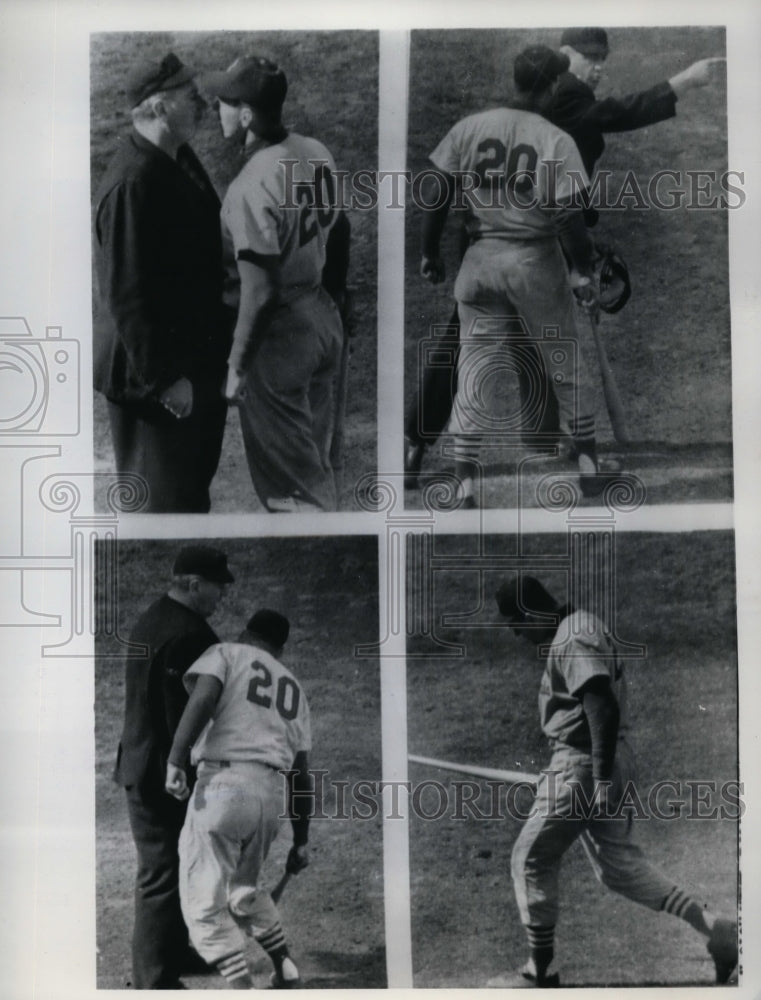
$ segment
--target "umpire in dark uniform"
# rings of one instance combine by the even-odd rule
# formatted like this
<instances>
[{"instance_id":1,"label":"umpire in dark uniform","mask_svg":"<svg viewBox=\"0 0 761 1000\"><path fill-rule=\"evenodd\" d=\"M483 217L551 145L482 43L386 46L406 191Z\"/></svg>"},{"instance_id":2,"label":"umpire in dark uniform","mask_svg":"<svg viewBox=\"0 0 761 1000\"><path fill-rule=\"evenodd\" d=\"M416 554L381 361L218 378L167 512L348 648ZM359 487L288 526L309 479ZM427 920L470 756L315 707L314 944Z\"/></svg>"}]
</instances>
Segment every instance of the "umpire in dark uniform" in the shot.
<instances>
[{"instance_id":1,"label":"umpire in dark uniform","mask_svg":"<svg viewBox=\"0 0 761 1000\"><path fill-rule=\"evenodd\" d=\"M209 487L219 461L227 409L222 395L232 324L222 303L223 271L219 199L203 167L187 143L192 138L206 106L194 85L193 72L171 53L159 62L142 63L133 70L126 85L134 129L124 137L100 184L96 197L95 224L97 272L102 308L94 326L94 385L107 399L117 471L142 475L149 490L146 512L207 512L210 506Z\"/></svg>"},{"instance_id":2,"label":"umpire in dark uniform","mask_svg":"<svg viewBox=\"0 0 761 1000\"><path fill-rule=\"evenodd\" d=\"M569 59L569 69L559 77L553 98L543 113L546 118L573 137L590 180L605 147L604 134L633 130L675 117L678 98L689 90L711 83L713 65L723 60L709 58L697 61L667 80L648 89L619 98L611 97L598 101L594 93L602 74L602 66L609 53L608 36L602 27L567 28L561 36L560 49ZM456 357L459 346L459 323L456 309L443 333L435 365L425 368L406 421L405 469L407 486L415 487L426 446L442 432L448 422L456 389ZM552 441L552 436L559 434L557 402L551 384L545 380L539 441ZM519 387L523 404L528 400L531 389L528 376L519 372ZM585 223L590 227L597 223L598 211L591 207L585 210ZM523 432L525 444L534 444L531 432Z\"/></svg>"},{"instance_id":3,"label":"umpire in dark uniform","mask_svg":"<svg viewBox=\"0 0 761 1000\"><path fill-rule=\"evenodd\" d=\"M178 882L178 840L185 816L186 805L165 794L164 785L167 762L174 734L188 698L182 681L185 671L206 649L220 640L205 620L213 614L232 578L224 552L203 545L183 548L176 558L169 592L153 603L140 617L130 636L130 641L147 647L146 656L129 658L126 663L124 724L113 777L125 788L131 828L137 851L138 866L135 895L135 919L132 948L134 989L162 989L183 988L179 976L188 954L188 935L180 910Z\"/></svg>"}]
</instances>

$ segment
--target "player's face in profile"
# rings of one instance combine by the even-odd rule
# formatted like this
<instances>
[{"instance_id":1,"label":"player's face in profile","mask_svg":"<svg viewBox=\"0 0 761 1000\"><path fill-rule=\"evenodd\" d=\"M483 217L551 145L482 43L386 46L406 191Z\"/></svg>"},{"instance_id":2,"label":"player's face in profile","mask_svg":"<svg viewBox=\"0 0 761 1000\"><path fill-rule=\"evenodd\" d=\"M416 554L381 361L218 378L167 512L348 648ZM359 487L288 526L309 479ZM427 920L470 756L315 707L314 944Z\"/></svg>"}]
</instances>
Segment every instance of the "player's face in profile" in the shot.
<instances>
[{"instance_id":1,"label":"player's face in profile","mask_svg":"<svg viewBox=\"0 0 761 1000\"><path fill-rule=\"evenodd\" d=\"M525 613L519 621L512 623L510 627L516 637L524 639L536 646L550 643L555 633L555 628L534 624L535 620L531 614Z\"/></svg>"},{"instance_id":2,"label":"player's face in profile","mask_svg":"<svg viewBox=\"0 0 761 1000\"><path fill-rule=\"evenodd\" d=\"M224 138L229 138L235 135L240 127L240 106L227 103L219 98L217 103L220 122L222 133Z\"/></svg>"}]
</instances>

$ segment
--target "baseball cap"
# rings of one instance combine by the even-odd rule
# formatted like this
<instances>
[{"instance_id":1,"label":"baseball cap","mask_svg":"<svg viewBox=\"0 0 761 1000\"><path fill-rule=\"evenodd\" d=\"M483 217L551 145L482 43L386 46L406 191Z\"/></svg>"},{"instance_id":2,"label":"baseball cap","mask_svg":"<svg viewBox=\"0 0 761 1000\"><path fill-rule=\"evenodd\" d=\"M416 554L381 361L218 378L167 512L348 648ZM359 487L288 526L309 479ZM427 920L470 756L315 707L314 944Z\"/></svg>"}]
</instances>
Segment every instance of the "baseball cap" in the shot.
<instances>
[{"instance_id":1,"label":"baseball cap","mask_svg":"<svg viewBox=\"0 0 761 1000\"><path fill-rule=\"evenodd\" d=\"M287 92L287 80L283 71L273 62L265 57L251 56L243 56L236 59L225 71L206 74L201 78L202 87L213 95L224 101L241 101L261 111L279 110L285 99Z\"/></svg>"},{"instance_id":2,"label":"baseball cap","mask_svg":"<svg viewBox=\"0 0 761 1000\"><path fill-rule=\"evenodd\" d=\"M208 546L194 545L182 548L176 558L173 569L173 574L177 576L186 575L197 575L208 581L218 583L231 583L235 581L227 565L227 557L225 553L218 549Z\"/></svg>"},{"instance_id":3,"label":"baseball cap","mask_svg":"<svg viewBox=\"0 0 761 1000\"><path fill-rule=\"evenodd\" d=\"M260 637L276 647L284 646L289 636L290 626L288 619L276 611L264 608L255 612L246 624L247 631Z\"/></svg>"},{"instance_id":4,"label":"baseball cap","mask_svg":"<svg viewBox=\"0 0 761 1000\"><path fill-rule=\"evenodd\" d=\"M522 624L524 620L525 611L550 612L555 611L556 603L549 593L537 579L528 575L521 575L510 579L502 583L495 596L501 614L512 624Z\"/></svg>"},{"instance_id":5,"label":"baseball cap","mask_svg":"<svg viewBox=\"0 0 761 1000\"><path fill-rule=\"evenodd\" d=\"M522 91L539 92L550 86L558 77L562 73L569 69L570 61L566 55L555 51L547 46L538 45L525 48L516 58L514 64L514 78L516 86Z\"/></svg>"},{"instance_id":6,"label":"baseball cap","mask_svg":"<svg viewBox=\"0 0 761 1000\"><path fill-rule=\"evenodd\" d=\"M150 61L142 61L133 68L129 75L127 82L127 94L131 107L135 107L148 97L157 92L177 88L191 81L195 77L195 72L183 64L174 53L168 53L160 62Z\"/></svg>"},{"instance_id":7,"label":"baseball cap","mask_svg":"<svg viewBox=\"0 0 761 1000\"><path fill-rule=\"evenodd\" d=\"M592 27L567 28L563 33L560 44L569 46L585 56L592 58L605 59L609 52L608 38L605 29Z\"/></svg>"}]
</instances>

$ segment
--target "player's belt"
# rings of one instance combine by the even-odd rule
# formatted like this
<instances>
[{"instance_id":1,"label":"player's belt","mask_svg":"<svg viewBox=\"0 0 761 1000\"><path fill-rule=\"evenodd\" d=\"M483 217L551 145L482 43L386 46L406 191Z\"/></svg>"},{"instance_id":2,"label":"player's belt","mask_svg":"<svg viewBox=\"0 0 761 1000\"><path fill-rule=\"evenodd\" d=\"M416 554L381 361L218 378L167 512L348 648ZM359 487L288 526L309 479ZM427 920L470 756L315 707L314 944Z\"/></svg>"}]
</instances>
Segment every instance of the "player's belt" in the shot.
<instances>
[{"instance_id":1,"label":"player's belt","mask_svg":"<svg viewBox=\"0 0 761 1000\"><path fill-rule=\"evenodd\" d=\"M213 767L228 768L234 765L255 765L267 768L277 772L281 770L280 766L263 761L255 760L214 760L202 759L199 764L207 765Z\"/></svg>"}]
</instances>

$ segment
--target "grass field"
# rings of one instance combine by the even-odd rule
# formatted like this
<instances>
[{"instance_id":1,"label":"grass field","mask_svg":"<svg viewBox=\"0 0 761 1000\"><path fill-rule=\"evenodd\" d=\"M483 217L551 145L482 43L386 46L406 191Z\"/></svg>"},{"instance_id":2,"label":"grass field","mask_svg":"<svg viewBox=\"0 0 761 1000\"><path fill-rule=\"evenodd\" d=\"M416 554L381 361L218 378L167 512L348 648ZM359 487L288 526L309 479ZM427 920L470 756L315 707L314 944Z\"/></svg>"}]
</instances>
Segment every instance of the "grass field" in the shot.
<instances>
[{"instance_id":1,"label":"grass field","mask_svg":"<svg viewBox=\"0 0 761 1000\"><path fill-rule=\"evenodd\" d=\"M266 539L216 542L227 552L236 581L210 622L222 640L234 640L256 606L271 606L288 614L293 628L283 659L303 685L310 704L313 726L312 767L329 771L330 780L380 779L380 710L378 661L354 656L355 644L378 641L378 578L376 538L347 539ZM380 819L314 821L310 836L312 865L289 884L281 902L282 917L307 988L384 987L386 982L383 924L383 874ZM123 717L123 668L121 660L101 658L96 665L95 692L98 987L109 989L124 988L129 982L135 860L123 792L110 780ZM165 589L178 542L122 542L119 546L118 633L125 637L141 611ZM263 884L271 886L279 879L290 843L290 825L286 822L263 873ZM257 984L268 983L270 962L254 944L249 951ZM187 986L198 989L220 989L223 980L211 974L184 977ZM334 797L327 779L322 804L325 815L337 815Z\"/></svg>"},{"instance_id":2,"label":"grass field","mask_svg":"<svg viewBox=\"0 0 761 1000\"><path fill-rule=\"evenodd\" d=\"M596 409L598 436L604 453L622 454L626 467L644 479L650 503L731 499L731 374L727 230L728 211L681 207L673 211L634 208L630 198L623 209L603 211L594 238L615 245L629 264L634 292L628 305L617 315L603 316L601 326L626 413L632 444L623 448L615 445L600 389ZM414 173L428 165L427 157L456 121L468 114L507 103L512 91L512 64L516 53L529 44L557 45L559 30L415 31L412 36L408 168ZM726 87L722 84L690 92L678 101L676 118L640 130L609 135L598 168L611 171L610 189L617 192L629 170L643 189L658 170L678 170L685 192L689 186L687 171L714 171L718 177L727 169ZM670 77L696 59L725 53L724 33L720 28L620 28L609 32L611 52L596 94L599 99L643 89ZM458 265L457 226L450 218L443 242L448 281L434 288L418 276L421 212L413 208L407 215L407 246L405 395L409 406L416 382L417 345L433 323L447 323L452 307L452 288ZM503 447L486 455L485 506L515 506L515 452ZM425 469L451 468L451 461L430 455ZM502 406L510 407L516 389L504 384ZM407 493L408 503L416 505L418 494Z\"/></svg>"},{"instance_id":3,"label":"grass field","mask_svg":"<svg viewBox=\"0 0 761 1000\"><path fill-rule=\"evenodd\" d=\"M638 760L640 793L645 796L654 783L669 778L681 783L683 802L686 780L725 782L738 779L738 759L734 552L730 533L618 536L616 543L616 633L621 641L646 645L646 657L626 661L632 741ZM432 649L431 638L420 626L408 641L408 654L427 657L408 660L408 719L411 753L473 765L537 772L549 762L549 751L538 725L537 698L541 668L533 646L516 639L500 620L492 595L508 571L495 568L494 560L516 555L515 538L485 536L482 551L493 567L478 573L473 537L438 537L434 552L449 561L433 575L431 622L440 641L465 644L464 658L444 659ZM512 894L509 854L520 827L517 819L453 819L452 773L411 764L412 781L437 780L450 789L448 811L439 821L412 819L410 835L415 986L422 987L475 987L524 962L525 942ZM714 970L702 940L681 922L639 907L598 885L581 850L574 845L563 862L556 959L563 986L711 985ZM728 913L736 909L738 889L737 821L682 818L676 821L635 821L636 838L655 864L699 898ZM522 538L523 554L546 557L564 553L566 540L562 536L530 536ZM543 577L554 594L565 597L564 577L548 571ZM420 598L421 581L414 573L408 580L411 602ZM431 792L422 808L434 814L439 799ZM481 812L488 811L488 790L480 798ZM442 622L446 615L463 616L459 623Z\"/></svg>"},{"instance_id":4,"label":"grass field","mask_svg":"<svg viewBox=\"0 0 761 1000\"><path fill-rule=\"evenodd\" d=\"M284 109L284 121L291 130L320 139L330 149L339 169L350 171L372 168L377 162L378 53L376 32L318 32L274 31L253 33L231 32L106 33L93 36L91 47L91 187L94 192L119 139L131 128L124 86L131 66L141 58L160 58L170 50L200 73L226 68L238 55L249 53L267 55L284 67L290 86ZM350 508L353 483L376 468L376 213L353 211L348 214L352 227L352 252L349 282L354 291L354 331L345 431L344 480L341 508ZM230 411L219 471L212 486L212 512L262 511L253 490L245 460L237 411ZM192 144L221 196L240 168L238 142L222 139L217 116L209 109ZM113 471L113 458L104 399L96 394L94 415L95 465L99 471Z\"/></svg>"}]
</instances>

